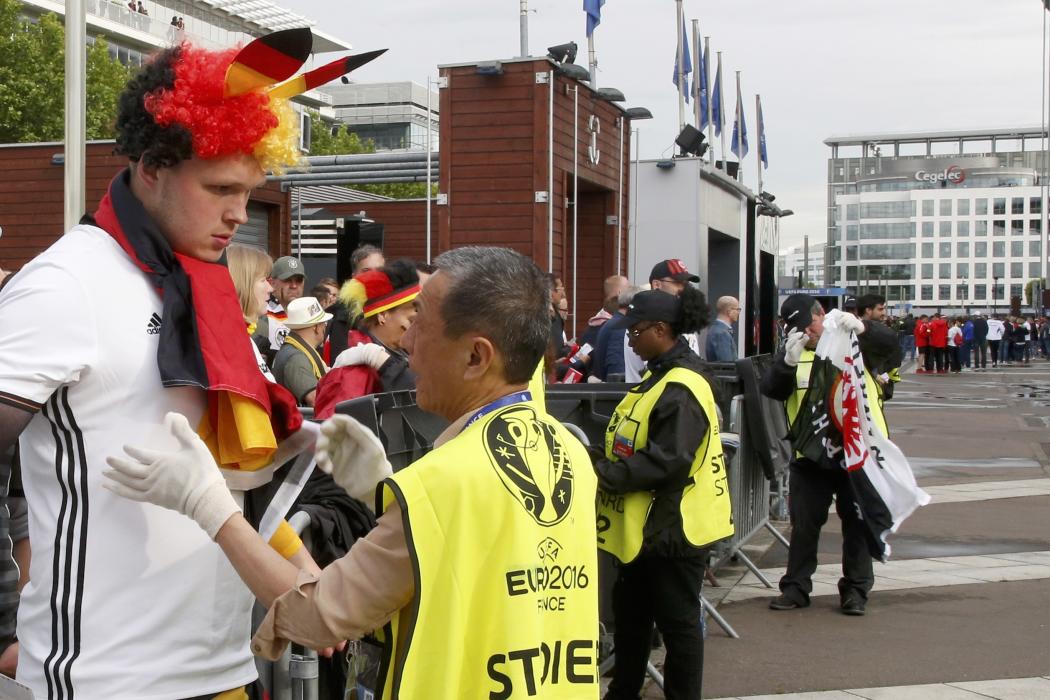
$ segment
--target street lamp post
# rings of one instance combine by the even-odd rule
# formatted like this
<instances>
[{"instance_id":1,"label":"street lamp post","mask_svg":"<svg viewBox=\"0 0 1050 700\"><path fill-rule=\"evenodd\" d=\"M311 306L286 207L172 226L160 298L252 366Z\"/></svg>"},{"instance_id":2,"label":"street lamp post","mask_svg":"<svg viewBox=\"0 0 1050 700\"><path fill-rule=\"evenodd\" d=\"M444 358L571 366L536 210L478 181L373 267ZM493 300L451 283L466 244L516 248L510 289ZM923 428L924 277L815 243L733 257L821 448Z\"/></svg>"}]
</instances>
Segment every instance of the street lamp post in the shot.
<instances>
[{"instance_id":1,"label":"street lamp post","mask_svg":"<svg viewBox=\"0 0 1050 700\"><path fill-rule=\"evenodd\" d=\"M999 277L993 277L992 302L992 311L993 315L997 315L997 297L998 283Z\"/></svg>"}]
</instances>

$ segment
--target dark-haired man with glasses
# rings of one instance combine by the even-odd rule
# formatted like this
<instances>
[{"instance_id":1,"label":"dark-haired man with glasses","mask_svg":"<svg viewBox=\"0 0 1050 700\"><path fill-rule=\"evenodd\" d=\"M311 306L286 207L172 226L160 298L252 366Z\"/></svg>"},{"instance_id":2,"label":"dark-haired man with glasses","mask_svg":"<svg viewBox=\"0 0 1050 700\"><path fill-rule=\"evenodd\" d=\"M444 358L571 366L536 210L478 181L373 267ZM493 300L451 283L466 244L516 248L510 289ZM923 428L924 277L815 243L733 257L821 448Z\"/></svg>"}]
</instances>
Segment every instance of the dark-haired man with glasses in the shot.
<instances>
[{"instance_id":1,"label":"dark-haired man with glasses","mask_svg":"<svg viewBox=\"0 0 1050 700\"><path fill-rule=\"evenodd\" d=\"M652 290L659 290L678 297L689 283L698 283L701 279L696 275L690 272L683 261L679 259L668 259L659 262L653 267L649 276L649 282ZM624 349L625 369L625 378L628 383L638 383L645 370L645 361L626 344ZM694 352L700 357L698 336L694 333L688 333L682 336Z\"/></svg>"}]
</instances>

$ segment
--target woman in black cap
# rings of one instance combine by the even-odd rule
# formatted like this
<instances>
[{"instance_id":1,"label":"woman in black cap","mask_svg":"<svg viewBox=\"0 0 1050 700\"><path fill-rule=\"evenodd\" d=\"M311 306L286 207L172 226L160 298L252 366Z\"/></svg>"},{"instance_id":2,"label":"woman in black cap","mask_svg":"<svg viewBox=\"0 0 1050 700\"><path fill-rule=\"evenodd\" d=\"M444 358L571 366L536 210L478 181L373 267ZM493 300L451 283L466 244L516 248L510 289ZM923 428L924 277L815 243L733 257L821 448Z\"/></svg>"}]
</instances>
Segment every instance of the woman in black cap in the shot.
<instances>
[{"instance_id":1,"label":"woman in black cap","mask_svg":"<svg viewBox=\"0 0 1050 700\"><path fill-rule=\"evenodd\" d=\"M654 621L666 645L664 694L668 699L701 697L703 649L700 594L708 546L734 533L713 389L703 373L703 363L681 336L699 330L708 324L709 310L704 294L687 284L679 297L656 290L638 293L617 325L628 328L627 339L632 349L647 362L647 373L620 403L607 428L604 452L593 454L600 487L598 502L598 547L616 556L621 563L613 592L616 664L607 699L637 698L644 680Z\"/></svg>"}]
</instances>

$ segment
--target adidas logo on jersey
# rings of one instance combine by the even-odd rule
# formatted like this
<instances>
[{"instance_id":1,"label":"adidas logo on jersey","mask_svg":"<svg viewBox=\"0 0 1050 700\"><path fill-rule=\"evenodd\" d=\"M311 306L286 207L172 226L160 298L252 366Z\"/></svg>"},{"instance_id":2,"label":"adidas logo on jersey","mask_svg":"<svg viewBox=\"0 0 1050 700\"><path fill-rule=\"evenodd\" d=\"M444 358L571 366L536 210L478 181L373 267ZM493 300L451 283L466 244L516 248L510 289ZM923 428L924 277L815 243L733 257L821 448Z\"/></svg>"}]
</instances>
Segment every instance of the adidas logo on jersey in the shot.
<instances>
[{"instance_id":1,"label":"adidas logo on jersey","mask_svg":"<svg viewBox=\"0 0 1050 700\"><path fill-rule=\"evenodd\" d=\"M152 335L159 334L161 328L162 320L159 314L153 313L147 324L147 334Z\"/></svg>"}]
</instances>

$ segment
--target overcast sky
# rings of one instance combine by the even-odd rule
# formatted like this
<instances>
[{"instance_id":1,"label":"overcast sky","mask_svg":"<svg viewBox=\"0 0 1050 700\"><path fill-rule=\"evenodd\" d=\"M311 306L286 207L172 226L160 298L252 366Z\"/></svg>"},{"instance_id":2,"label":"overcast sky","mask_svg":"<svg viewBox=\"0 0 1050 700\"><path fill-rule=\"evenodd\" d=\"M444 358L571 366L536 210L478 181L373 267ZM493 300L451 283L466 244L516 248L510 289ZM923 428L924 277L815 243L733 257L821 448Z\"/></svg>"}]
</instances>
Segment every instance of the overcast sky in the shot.
<instances>
[{"instance_id":1,"label":"overcast sky","mask_svg":"<svg viewBox=\"0 0 1050 700\"><path fill-rule=\"evenodd\" d=\"M777 203L797 213L781 222L782 246L796 244L808 233L812 243L825 238L827 136L859 133L1039 125L1041 118L1042 1L1034 0L684 0L686 19L700 19L701 34L711 36L712 51L722 51L727 118L731 121L735 102L734 71L740 70L751 151L744 164L745 185L756 187L754 94L762 94L770 165L764 176L765 189L777 195ZM281 4L315 21L318 29L352 43L357 51L389 47L389 53L353 75L360 82L411 80L424 84L440 64L507 58L519 54L519 0L341 0L279 0ZM630 106L648 106L656 119L639 123L643 159L667 155L678 131L678 106L672 77L675 51L675 2L671 0L607 0L596 35L600 85L622 89ZM548 46L575 40L581 48L576 63L586 64L586 34L582 0L530 0L530 53L543 56Z\"/></svg>"}]
</instances>

